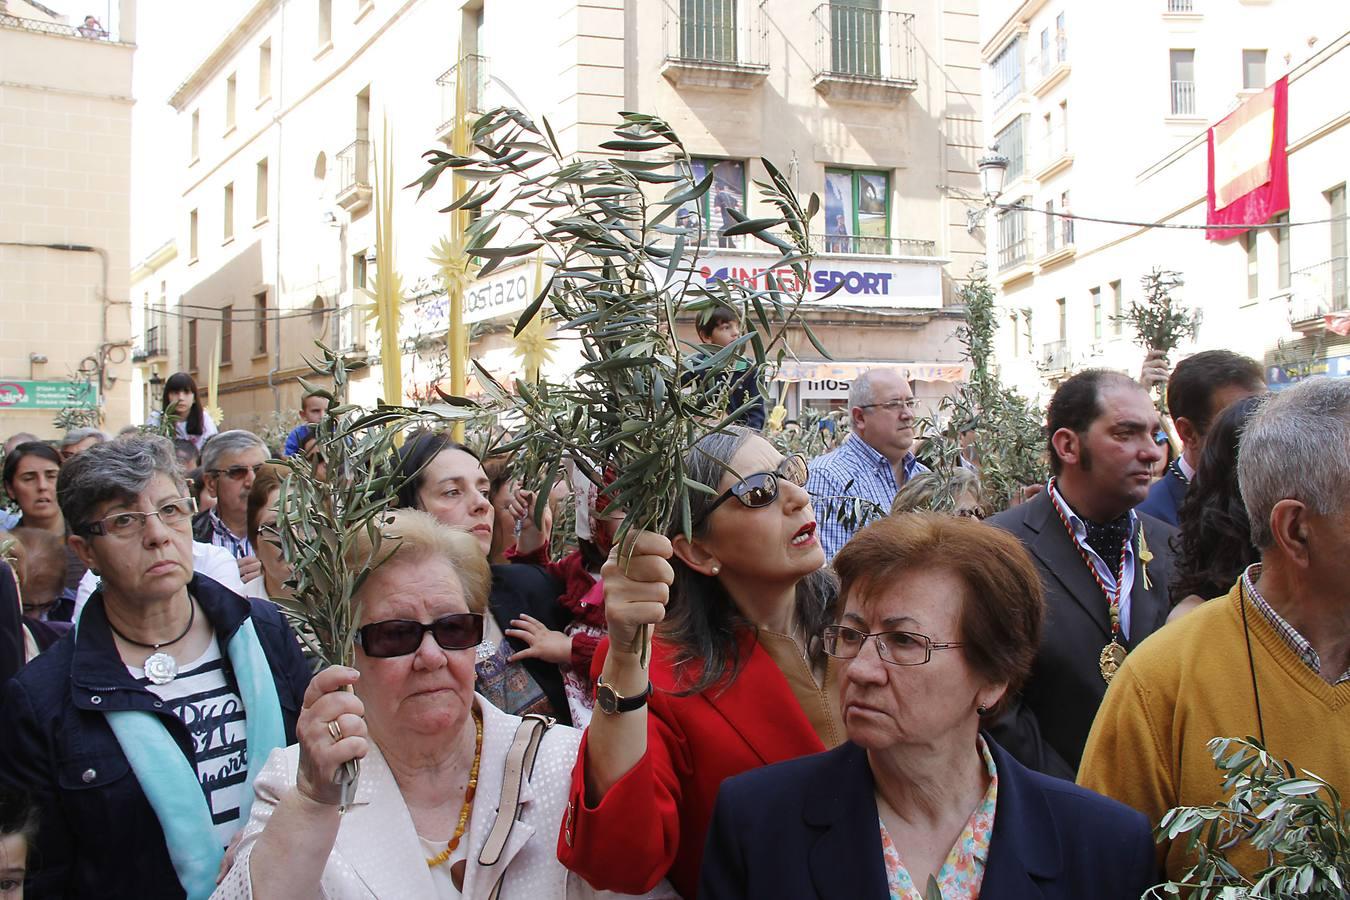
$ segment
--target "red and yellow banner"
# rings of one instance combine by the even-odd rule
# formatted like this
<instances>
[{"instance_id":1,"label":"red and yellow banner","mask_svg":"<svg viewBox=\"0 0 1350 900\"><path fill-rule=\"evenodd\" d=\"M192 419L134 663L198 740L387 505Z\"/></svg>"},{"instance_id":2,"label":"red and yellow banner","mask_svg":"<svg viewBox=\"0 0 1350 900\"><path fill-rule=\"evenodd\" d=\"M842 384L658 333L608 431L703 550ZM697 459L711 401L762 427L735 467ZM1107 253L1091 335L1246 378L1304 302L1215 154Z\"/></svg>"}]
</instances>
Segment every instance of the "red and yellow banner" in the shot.
<instances>
[{"instance_id":1,"label":"red and yellow banner","mask_svg":"<svg viewBox=\"0 0 1350 900\"><path fill-rule=\"evenodd\" d=\"M1288 84L1286 76L1250 99L1208 131L1208 174L1207 239L1222 240L1240 235L1250 226L1266 223L1272 215L1287 210L1289 206L1287 141Z\"/></svg>"}]
</instances>

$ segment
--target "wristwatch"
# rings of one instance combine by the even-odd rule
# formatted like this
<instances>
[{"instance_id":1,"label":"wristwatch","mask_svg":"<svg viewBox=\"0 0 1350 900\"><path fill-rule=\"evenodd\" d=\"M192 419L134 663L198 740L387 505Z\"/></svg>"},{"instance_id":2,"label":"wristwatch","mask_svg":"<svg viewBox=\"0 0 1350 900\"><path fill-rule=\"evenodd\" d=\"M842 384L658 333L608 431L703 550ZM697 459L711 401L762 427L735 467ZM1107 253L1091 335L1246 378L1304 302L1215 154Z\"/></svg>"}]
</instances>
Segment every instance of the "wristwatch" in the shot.
<instances>
[{"instance_id":1,"label":"wristwatch","mask_svg":"<svg viewBox=\"0 0 1350 900\"><path fill-rule=\"evenodd\" d=\"M602 678L597 677L595 694L596 704L606 715L614 715L639 709L646 704L651 693L651 686L650 681L641 693L632 697L624 697L619 694L609 685L604 683Z\"/></svg>"}]
</instances>

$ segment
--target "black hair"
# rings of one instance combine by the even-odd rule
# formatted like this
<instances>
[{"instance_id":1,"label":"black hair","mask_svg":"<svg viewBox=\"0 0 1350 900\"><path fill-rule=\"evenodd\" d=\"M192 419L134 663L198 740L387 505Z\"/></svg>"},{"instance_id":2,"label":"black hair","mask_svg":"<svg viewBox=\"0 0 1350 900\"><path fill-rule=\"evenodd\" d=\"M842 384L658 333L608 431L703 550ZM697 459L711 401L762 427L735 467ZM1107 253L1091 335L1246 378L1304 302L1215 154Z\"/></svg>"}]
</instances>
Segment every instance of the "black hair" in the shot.
<instances>
[{"instance_id":1,"label":"black hair","mask_svg":"<svg viewBox=\"0 0 1350 900\"><path fill-rule=\"evenodd\" d=\"M1198 353L1181 360L1176 366L1168 381L1166 394L1169 411L1175 418L1186 417L1203 437L1208 431L1213 417L1212 400L1214 393L1222 388L1234 386L1248 388L1255 392L1264 392L1265 382L1261 367L1254 359L1226 350L1212 350Z\"/></svg>"},{"instance_id":2,"label":"black hair","mask_svg":"<svg viewBox=\"0 0 1350 900\"><path fill-rule=\"evenodd\" d=\"M37 456L55 463L58 467L62 465L62 460L58 451L45 442L37 441L32 441L17 445L4 457L3 470L3 483L7 486L12 484L19 462L24 458L30 456Z\"/></svg>"},{"instance_id":3,"label":"black hair","mask_svg":"<svg viewBox=\"0 0 1350 900\"><path fill-rule=\"evenodd\" d=\"M164 384L161 409L166 412L170 405L169 394L180 391L191 391L193 398L193 402L185 419L186 434L200 436L204 431L203 411L197 386L193 378L187 372L177 372L170 376Z\"/></svg>"},{"instance_id":4,"label":"black hair","mask_svg":"<svg viewBox=\"0 0 1350 900\"><path fill-rule=\"evenodd\" d=\"M1081 435L1086 432L1101 414L1101 392L1105 386L1127 384L1143 391L1140 386L1126 375L1108 369L1089 369L1071 376L1060 385L1053 396L1047 409L1046 440L1052 474L1059 474L1063 466L1053 443L1054 434L1061 429L1067 429Z\"/></svg>"},{"instance_id":5,"label":"black hair","mask_svg":"<svg viewBox=\"0 0 1350 900\"><path fill-rule=\"evenodd\" d=\"M674 646L677 671L698 666L697 678L681 679L680 697L696 694L711 688L728 686L744 665L739 638L743 630L755 628L740 612L719 579L694 571L676 557L671 559L674 575L665 619L659 627L662 639ZM837 582L827 566L801 579L796 586L796 609L799 626L812 638L808 653L814 663L823 657L823 648L818 638L824 626L832 622L838 593ZM687 477L716 490L729 462L748 438L759 433L741 426L732 426L701 438L684 462ZM706 535L707 521L699 522L705 509L714 502L714 496L693 489L689 493L691 520L700 524L692 530L695 538ZM682 531L677 521L666 534L673 538Z\"/></svg>"},{"instance_id":6,"label":"black hair","mask_svg":"<svg viewBox=\"0 0 1350 900\"><path fill-rule=\"evenodd\" d=\"M24 839L27 851L31 853L37 834L39 822L39 810L32 798L26 791L17 788L0 786L0 836L18 835Z\"/></svg>"},{"instance_id":7,"label":"black hair","mask_svg":"<svg viewBox=\"0 0 1350 900\"><path fill-rule=\"evenodd\" d=\"M1237 465L1239 440L1249 420L1262 403L1259 397L1248 397L1231 405L1216 419L1204 445L1194 478L1179 511L1179 534L1172 540L1178 557L1171 588L1173 604L1192 594L1207 600L1228 593L1243 570L1261 558L1252 542L1250 521L1239 489Z\"/></svg>"},{"instance_id":8,"label":"black hair","mask_svg":"<svg viewBox=\"0 0 1350 900\"><path fill-rule=\"evenodd\" d=\"M696 331L701 338L708 338L720 325L730 322L739 322L740 318L734 309L724 304L718 303L699 315L696 321Z\"/></svg>"},{"instance_id":9,"label":"black hair","mask_svg":"<svg viewBox=\"0 0 1350 900\"><path fill-rule=\"evenodd\" d=\"M396 472L396 482L399 486L395 503L396 508L420 509L419 493L425 479L425 467L439 454L448 450L460 450L479 461L479 455L463 444L456 441L446 432L419 431L410 436L398 453Z\"/></svg>"}]
</instances>

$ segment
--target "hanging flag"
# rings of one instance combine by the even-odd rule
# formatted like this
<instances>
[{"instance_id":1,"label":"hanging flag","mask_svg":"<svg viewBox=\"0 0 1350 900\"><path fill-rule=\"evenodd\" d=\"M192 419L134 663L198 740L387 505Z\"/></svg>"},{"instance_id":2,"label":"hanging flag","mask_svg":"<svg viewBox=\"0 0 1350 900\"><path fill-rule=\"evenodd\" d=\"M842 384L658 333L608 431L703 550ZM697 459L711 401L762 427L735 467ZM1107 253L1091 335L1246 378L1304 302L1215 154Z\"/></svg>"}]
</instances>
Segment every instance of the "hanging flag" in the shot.
<instances>
[{"instance_id":1,"label":"hanging flag","mask_svg":"<svg viewBox=\"0 0 1350 900\"><path fill-rule=\"evenodd\" d=\"M1249 226L1263 224L1273 215L1289 209L1287 141L1287 108L1288 84L1286 76L1250 99L1208 131L1208 182L1207 225L1206 237L1210 240L1223 240L1243 234Z\"/></svg>"},{"instance_id":2,"label":"hanging flag","mask_svg":"<svg viewBox=\"0 0 1350 900\"><path fill-rule=\"evenodd\" d=\"M1333 314L1329 314L1324 317L1324 323L1327 330L1340 336L1350 336L1350 313L1346 312L1340 312Z\"/></svg>"}]
</instances>

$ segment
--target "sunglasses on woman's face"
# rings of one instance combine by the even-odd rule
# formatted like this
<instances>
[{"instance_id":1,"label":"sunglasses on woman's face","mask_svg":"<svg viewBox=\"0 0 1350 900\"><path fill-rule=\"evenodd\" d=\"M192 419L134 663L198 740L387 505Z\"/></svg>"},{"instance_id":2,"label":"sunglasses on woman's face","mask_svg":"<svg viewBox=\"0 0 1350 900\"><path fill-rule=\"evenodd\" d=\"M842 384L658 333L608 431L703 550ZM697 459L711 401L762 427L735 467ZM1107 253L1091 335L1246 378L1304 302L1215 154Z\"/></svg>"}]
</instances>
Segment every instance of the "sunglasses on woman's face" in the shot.
<instances>
[{"instance_id":1,"label":"sunglasses on woman's face","mask_svg":"<svg viewBox=\"0 0 1350 900\"><path fill-rule=\"evenodd\" d=\"M761 508L772 504L778 496L780 477L799 487L806 487L809 471L806 459L800 453L785 457L776 470L752 474L737 482L700 513L693 523L695 527L702 523L715 509L733 497L747 508Z\"/></svg>"},{"instance_id":2,"label":"sunglasses on woman's face","mask_svg":"<svg viewBox=\"0 0 1350 900\"><path fill-rule=\"evenodd\" d=\"M431 632L438 646L446 650L468 649L477 645L483 640L484 619L482 614L460 613L441 617L428 624L410 620L395 619L368 624L357 630L356 642L368 657L391 658L415 653L421 645L425 633Z\"/></svg>"}]
</instances>

